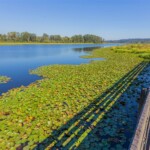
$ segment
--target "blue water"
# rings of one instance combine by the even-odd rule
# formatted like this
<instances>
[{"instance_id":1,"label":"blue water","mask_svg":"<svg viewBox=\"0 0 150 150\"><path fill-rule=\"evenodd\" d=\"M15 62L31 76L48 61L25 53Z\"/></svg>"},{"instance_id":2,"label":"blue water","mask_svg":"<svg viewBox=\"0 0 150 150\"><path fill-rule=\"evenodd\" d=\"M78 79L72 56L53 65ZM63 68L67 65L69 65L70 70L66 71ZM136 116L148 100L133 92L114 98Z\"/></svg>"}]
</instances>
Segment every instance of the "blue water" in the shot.
<instances>
[{"instance_id":1,"label":"blue water","mask_svg":"<svg viewBox=\"0 0 150 150\"><path fill-rule=\"evenodd\" d=\"M21 86L22 85L26 86L35 81L39 79L40 79L40 77L35 75L31 75L29 74L29 70L34 69L40 66L54 64L76 64L87 63L92 60L90 59L86 59L80 58L80 56L85 55L86 55L93 49L97 47L105 47L117 45L119 44L80 44L78 45L26 45L6 46L0 46L0 75L4 75L9 77L12 79L8 83L0 85L0 94L9 90L10 89ZM103 60L103 57L102 59L99 60Z\"/></svg>"}]
</instances>

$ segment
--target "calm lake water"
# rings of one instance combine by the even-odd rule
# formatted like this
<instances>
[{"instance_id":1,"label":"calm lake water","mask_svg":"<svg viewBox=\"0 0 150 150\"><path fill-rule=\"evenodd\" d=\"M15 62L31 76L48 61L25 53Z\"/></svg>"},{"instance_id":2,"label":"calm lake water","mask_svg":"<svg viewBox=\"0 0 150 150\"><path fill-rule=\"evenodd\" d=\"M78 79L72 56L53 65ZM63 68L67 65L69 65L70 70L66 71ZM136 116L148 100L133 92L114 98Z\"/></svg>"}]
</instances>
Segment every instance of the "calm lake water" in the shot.
<instances>
[{"instance_id":1,"label":"calm lake water","mask_svg":"<svg viewBox=\"0 0 150 150\"><path fill-rule=\"evenodd\" d=\"M8 83L0 85L0 94L9 90L10 89L21 86L22 85L26 86L35 81L39 79L40 79L40 77L35 75L31 75L29 74L29 70L34 69L40 66L46 65L57 64L75 64L75 65L83 63L87 63L92 60L95 60L93 59L86 59L80 58L80 56L85 55L89 52L95 48L100 47L107 47L117 45L119 44L80 44L78 45L25 45L5 46L0 46L0 75L4 75L9 77L12 79ZM103 57L102 59L98 58L98 60L103 60Z\"/></svg>"}]
</instances>

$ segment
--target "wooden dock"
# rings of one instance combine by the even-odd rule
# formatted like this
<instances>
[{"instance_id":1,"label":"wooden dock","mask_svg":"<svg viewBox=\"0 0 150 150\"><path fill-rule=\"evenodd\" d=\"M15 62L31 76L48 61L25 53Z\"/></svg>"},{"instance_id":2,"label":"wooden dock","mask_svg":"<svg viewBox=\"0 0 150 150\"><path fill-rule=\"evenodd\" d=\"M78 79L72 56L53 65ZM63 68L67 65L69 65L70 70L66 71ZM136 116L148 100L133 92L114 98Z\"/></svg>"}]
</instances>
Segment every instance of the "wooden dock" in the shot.
<instances>
[{"instance_id":1,"label":"wooden dock","mask_svg":"<svg viewBox=\"0 0 150 150\"><path fill-rule=\"evenodd\" d=\"M150 88L148 89L143 89L141 93L141 96L139 102L139 118L137 128L136 128L134 136L130 146L129 150L150 150Z\"/></svg>"}]
</instances>

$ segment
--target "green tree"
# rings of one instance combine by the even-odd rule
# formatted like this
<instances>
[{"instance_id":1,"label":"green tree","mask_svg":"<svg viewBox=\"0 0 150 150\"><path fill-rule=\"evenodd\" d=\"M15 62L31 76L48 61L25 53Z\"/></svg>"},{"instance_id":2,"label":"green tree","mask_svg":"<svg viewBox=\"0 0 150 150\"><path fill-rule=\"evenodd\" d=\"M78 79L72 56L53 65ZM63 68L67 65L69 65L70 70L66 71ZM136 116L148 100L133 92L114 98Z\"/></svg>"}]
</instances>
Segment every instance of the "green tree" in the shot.
<instances>
[{"instance_id":1,"label":"green tree","mask_svg":"<svg viewBox=\"0 0 150 150\"><path fill-rule=\"evenodd\" d=\"M67 36L63 37L62 38L62 42L65 43L71 43L71 38L70 38Z\"/></svg>"},{"instance_id":2,"label":"green tree","mask_svg":"<svg viewBox=\"0 0 150 150\"><path fill-rule=\"evenodd\" d=\"M72 42L75 43L84 43L84 39L82 35L75 35L71 37Z\"/></svg>"},{"instance_id":3,"label":"green tree","mask_svg":"<svg viewBox=\"0 0 150 150\"><path fill-rule=\"evenodd\" d=\"M7 35L7 39L10 41L16 41L20 40L20 34L17 32L8 32Z\"/></svg>"},{"instance_id":4,"label":"green tree","mask_svg":"<svg viewBox=\"0 0 150 150\"><path fill-rule=\"evenodd\" d=\"M21 40L24 42L29 42L30 40L30 33L26 32L22 32L21 35Z\"/></svg>"},{"instance_id":5,"label":"green tree","mask_svg":"<svg viewBox=\"0 0 150 150\"><path fill-rule=\"evenodd\" d=\"M87 34L83 36L85 43L102 43L103 41L104 40L100 37L95 35L89 34Z\"/></svg>"},{"instance_id":6,"label":"green tree","mask_svg":"<svg viewBox=\"0 0 150 150\"><path fill-rule=\"evenodd\" d=\"M51 42L56 42L57 43L62 42L62 37L59 35L51 35L49 39L50 39Z\"/></svg>"},{"instance_id":7,"label":"green tree","mask_svg":"<svg viewBox=\"0 0 150 150\"><path fill-rule=\"evenodd\" d=\"M30 40L31 42L35 42L36 40L36 34L32 33L30 35Z\"/></svg>"},{"instance_id":8,"label":"green tree","mask_svg":"<svg viewBox=\"0 0 150 150\"><path fill-rule=\"evenodd\" d=\"M1 37L2 42L3 41L7 41L8 39L7 40L7 35L5 34L4 33Z\"/></svg>"},{"instance_id":9,"label":"green tree","mask_svg":"<svg viewBox=\"0 0 150 150\"><path fill-rule=\"evenodd\" d=\"M45 33L44 33L41 39L41 43L42 42L48 43L49 41L49 35Z\"/></svg>"}]
</instances>

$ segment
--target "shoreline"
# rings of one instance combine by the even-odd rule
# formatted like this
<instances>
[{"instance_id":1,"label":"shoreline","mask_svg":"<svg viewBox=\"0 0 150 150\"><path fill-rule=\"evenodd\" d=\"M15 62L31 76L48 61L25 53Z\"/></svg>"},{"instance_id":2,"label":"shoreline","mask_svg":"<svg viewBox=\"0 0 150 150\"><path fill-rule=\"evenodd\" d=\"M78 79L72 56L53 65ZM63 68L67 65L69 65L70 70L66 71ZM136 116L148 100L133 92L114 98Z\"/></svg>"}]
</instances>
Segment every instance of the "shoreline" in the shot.
<instances>
[{"instance_id":1,"label":"shoreline","mask_svg":"<svg viewBox=\"0 0 150 150\"><path fill-rule=\"evenodd\" d=\"M20 42L16 43L10 43L12 42L8 43L7 42L5 43L0 43L0 46L15 45L73 45L82 44L80 45L85 44L94 44L92 45L97 44L107 44L105 43L33 43L35 42L31 43L20 43L22 42L18 43Z\"/></svg>"}]
</instances>

